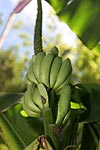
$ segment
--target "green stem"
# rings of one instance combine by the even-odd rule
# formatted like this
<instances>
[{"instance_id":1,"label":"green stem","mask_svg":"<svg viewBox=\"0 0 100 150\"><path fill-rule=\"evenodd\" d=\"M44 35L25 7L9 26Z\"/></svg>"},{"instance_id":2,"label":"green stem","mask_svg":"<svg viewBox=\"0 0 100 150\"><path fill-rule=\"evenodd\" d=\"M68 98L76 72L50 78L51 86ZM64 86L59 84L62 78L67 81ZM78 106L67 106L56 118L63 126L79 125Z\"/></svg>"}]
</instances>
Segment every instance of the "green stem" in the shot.
<instances>
[{"instance_id":1,"label":"green stem","mask_svg":"<svg viewBox=\"0 0 100 150\"><path fill-rule=\"evenodd\" d=\"M49 142L52 146L54 149L59 150L61 142L60 135L60 131L59 127L55 124L54 123L54 119L51 108L47 108L43 110L42 115L44 126L45 137L47 138Z\"/></svg>"},{"instance_id":2,"label":"green stem","mask_svg":"<svg viewBox=\"0 0 100 150\"><path fill-rule=\"evenodd\" d=\"M37 0L37 2L38 10L36 11L38 11L37 14L36 22L35 27L34 40L34 53L37 54L42 51L43 51L42 48L42 7L41 0Z\"/></svg>"},{"instance_id":3,"label":"green stem","mask_svg":"<svg viewBox=\"0 0 100 150\"><path fill-rule=\"evenodd\" d=\"M53 124L49 124L48 127L48 134L49 132L48 137L48 141L50 138L51 143L54 148L54 149L59 150L61 150L62 139L61 138L61 131L60 127L56 126L58 125Z\"/></svg>"},{"instance_id":4,"label":"green stem","mask_svg":"<svg viewBox=\"0 0 100 150\"><path fill-rule=\"evenodd\" d=\"M9 120L7 120L6 116L2 113L0 113L0 135L4 141L6 145L7 145L10 150L20 150L24 149L25 145L21 138L19 136L16 132L13 127L10 123Z\"/></svg>"},{"instance_id":5,"label":"green stem","mask_svg":"<svg viewBox=\"0 0 100 150\"><path fill-rule=\"evenodd\" d=\"M49 124L53 124L53 122L54 122L51 108L47 108L43 110L42 115L44 127L45 136L49 135L48 134L48 126Z\"/></svg>"}]
</instances>

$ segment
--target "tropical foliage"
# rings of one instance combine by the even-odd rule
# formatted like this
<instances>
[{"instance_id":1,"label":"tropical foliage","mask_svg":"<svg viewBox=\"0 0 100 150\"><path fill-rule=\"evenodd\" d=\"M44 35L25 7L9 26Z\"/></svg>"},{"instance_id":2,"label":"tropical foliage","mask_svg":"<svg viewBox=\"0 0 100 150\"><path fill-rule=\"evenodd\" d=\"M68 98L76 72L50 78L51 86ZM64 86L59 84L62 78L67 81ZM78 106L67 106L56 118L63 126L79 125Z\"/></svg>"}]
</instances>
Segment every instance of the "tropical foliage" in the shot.
<instances>
[{"instance_id":1,"label":"tropical foliage","mask_svg":"<svg viewBox=\"0 0 100 150\"><path fill-rule=\"evenodd\" d=\"M55 149L53 150L68 150L66 149L75 150L99 150L100 148L100 73L99 69L100 65L100 60L99 56L100 50L99 44L100 38L99 30L100 23L98 19L100 16L100 12L99 7L100 3L99 0L95 0L95 6L93 0L84 1L74 0L73 1L67 0L57 1L59 0L47 0L55 10L58 17L68 24L71 28L88 48L82 45L82 43L78 45L76 49L69 50L67 47L63 52L63 47L59 54L66 59L66 53L72 62L73 73L70 85L71 89L71 95L69 112L66 118L64 123L59 125L52 123L51 117L52 119L51 110L56 113L55 108L56 104L59 105L59 93L57 96L54 92L48 91L49 88L45 87L49 95L49 99L51 99L53 103L50 103L50 108L45 109L41 112L43 116L38 118L30 117L24 112L22 107L23 99L24 92L26 87L23 79L25 72L24 70L26 66L26 56L19 61L19 59L16 55L16 51L13 52L11 48L8 52L1 52L0 65L0 81L1 85L0 88L2 92L7 91L11 93L0 93L0 137L1 135L0 144L0 149L5 150L20 150L18 149L32 150L32 146L34 150L40 149L47 150ZM35 41L35 43L40 42L40 47L36 44L35 50L35 54L40 52L42 48L41 41L41 30L42 25L40 23L38 27L40 32L35 31L37 35L35 33L35 38L40 40L40 41ZM20 12L30 1L25 0L18 4L16 8L13 12L16 13ZM38 13L40 8L40 0L38 0ZM29 88L30 83L29 81L27 87ZM65 108L64 103L61 107ZM2 85L4 85L3 91L2 89ZM93 48L93 51L88 50ZM58 99L58 101L54 101ZM4 143L6 144L4 147ZM24 124L24 126L21 125Z\"/></svg>"}]
</instances>

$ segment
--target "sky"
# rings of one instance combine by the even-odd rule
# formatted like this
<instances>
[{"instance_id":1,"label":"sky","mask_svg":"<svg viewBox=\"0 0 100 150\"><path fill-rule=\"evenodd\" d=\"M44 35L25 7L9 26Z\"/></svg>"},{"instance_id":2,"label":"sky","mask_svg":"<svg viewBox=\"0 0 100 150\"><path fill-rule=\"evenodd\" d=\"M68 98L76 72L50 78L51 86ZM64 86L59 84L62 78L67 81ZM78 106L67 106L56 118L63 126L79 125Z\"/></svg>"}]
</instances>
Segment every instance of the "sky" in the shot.
<instances>
[{"instance_id":1,"label":"sky","mask_svg":"<svg viewBox=\"0 0 100 150\"><path fill-rule=\"evenodd\" d=\"M5 40L3 44L3 48L6 49L10 48L8 47L14 45L14 43L19 44L24 41L22 40L24 39L19 38L18 34L20 34L24 33L28 34L31 45L29 47L23 48L22 48L20 52L21 54L28 49L31 51L32 49L33 51L33 38L35 22L36 17L37 9L36 1L33 0L18 14L17 15L13 25L14 25L18 22L16 21L23 21L24 23L24 24L23 28L19 29L20 30L15 30L11 29L8 34L6 39ZM76 36L69 28L65 23L61 22L55 14L55 12L52 16L50 13L51 11L54 12L54 11L47 2L43 1L43 38L44 36L47 40L47 43L44 43L47 44L50 42L52 43L50 44L55 44L53 40L49 41L49 40L48 36L52 38L53 36L53 38L62 33L62 42L64 42L70 47L75 46L76 40ZM15 7L18 1L19 0L0 0L0 16L2 13L2 18L3 22L2 27L0 24L0 36L5 26L10 15L10 14Z\"/></svg>"}]
</instances>

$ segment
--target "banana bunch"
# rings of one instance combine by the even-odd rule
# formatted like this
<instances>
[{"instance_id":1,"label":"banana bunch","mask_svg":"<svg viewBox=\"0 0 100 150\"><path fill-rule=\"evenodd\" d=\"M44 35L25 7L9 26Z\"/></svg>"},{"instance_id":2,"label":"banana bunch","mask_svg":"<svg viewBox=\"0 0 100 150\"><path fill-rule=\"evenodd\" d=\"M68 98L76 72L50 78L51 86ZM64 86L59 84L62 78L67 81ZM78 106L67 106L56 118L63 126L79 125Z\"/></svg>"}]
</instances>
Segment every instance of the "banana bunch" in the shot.
<instances>
[{"instance_id":1,"label":"banana bunch","mask_svg":"<svg viewBox=\"0 0 100 150\"><path fill-rule=\"evenodd\" d=\"M58 56L58 51L57 47L53 47L49 53L47 55L43 52L38 53L38 54L33 56L31 65L30 66L27 75L28 82L34 82L37 86L40 83L44 84L48 89L54 89L57 93L66 85L70 82L70 80L72 69L70 59L68 58L63 61L62 58L63 57Z\"/></svg>"},{"instance_id":2,"label":"banana bunch","mask_svg":"<svg viewBox=\"0 0 100 150\"><path fill-rule=\"evenodd\" d=\"M30 85L29 85L27 90L24 95L22 99L22 102L23 108L27 114L31 117L40 117L41 115L42 110L45 108L49 107L48 98L48 94L44 85L40 83L40 84L37 85L33 83Z\"/></svg>"},{"instance_id":3,"label":"banana bunch","mask_svg":"<svg viewBox=\"0 0 100 150\"><path fill-rule=\"evenodd\" d=\"M71 76L72 70L71 62L69 58L62 60L62 56L61 58L58 54L58 49L57 47L53 47L49 53L47 54L43 52L39 52L37 55L33 55L32 59L31 64L27 73L26 78L27 90L23 98L23 107L26 112L29 116L36 117L42 116L41 115L41 113L43 109L48 108L50 104L48 96L48 91L51 89L55 91L56 95L58 95L59 98L58 103L57 118L56 123L59 124L62 120L62 119L60 120L58 116L60 116L59 114L64 111L65 112L67 113L69 106L69 97L67 101L66 98L69 92L69 96L70 95L69 84ZM64 107L68 107L66 110L63 108L64 102L65 104L65 106ZM65 114L64 115L60 118L64 118ZM67 94L66 92L67 89ZM61 106L61 110L60 108Z\"/></svg>"}]
</instances>

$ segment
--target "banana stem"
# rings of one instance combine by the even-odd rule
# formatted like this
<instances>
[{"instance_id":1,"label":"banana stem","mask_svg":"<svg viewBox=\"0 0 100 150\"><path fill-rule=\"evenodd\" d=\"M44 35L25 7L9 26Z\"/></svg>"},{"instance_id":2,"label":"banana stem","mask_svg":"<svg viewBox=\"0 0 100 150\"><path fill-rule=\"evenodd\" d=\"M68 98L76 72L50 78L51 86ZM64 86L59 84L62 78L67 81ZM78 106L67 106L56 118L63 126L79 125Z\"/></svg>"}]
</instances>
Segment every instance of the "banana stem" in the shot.
<instances>
[{"instance_id":1,"label":"banana stem","mask_svg":"<svg viewBox=\"0 0 100 150\"><path fill-rule=\"evenodd\" d=\"M60 127L56 126L58 125L53 124L49 124L48 127L48 131L49 135L48 135L51 141L52 139L52 142L51 143L54 148L54 149L59 150L61 150L61 147L60 147L62 143L61 135L61 131Z\"/></svg>"},{"instance_id":2,"label":"banana stem","mask_svg":"<svg viewBox=\"0 0 100 150\"><path fill-rule=\"evenodd\" d=\"M41 0L37 0L37 5L38 9L37 12L38 10L37 15L35 27L34 40L34 53L37 54L42 51L43 51L42 48L42 5Z\"/></svg>"},{"instance_id":3,"label":"banana stem","mask_svg":"<svg viewBox=\"0 0 100 150\"><path fill-rule=\"evenodd\" d=\"M7 119L5 115L2 113L0 113L0 135L4 141L6 145L7 145L10 150L19 150L24 149L25 145L25 144L16 132L10 123Z\"/></svg>"},{"instance_id":4,"label":"banana stem","mask_svg":"<svg viewBox=\"0 0 100 150\"><path fill-rule=\"evenodd\" d=\"M53 147L55 148L53 149L59 150L61 141L60 136L60 130L58 126L54 124L54 120L51 108L47 108L43 110L42 115L44 126L44 130L45 134L44 132L46 138L47 138L49 142L52 146Z\"/></svg>"},{"instance_id":5,"label":"banana stem","mask_svg":"<svg viewBox=\"0 0 100 150\"><path fill-rule=\"evenodd\" d=\"M44 133L46 137L48 134L48 126L49 124L53 124L53 122L54 122L51 108L47 108L42 111L42 115L44 127L44 131L46 133Z\"/></svg>"}]
</instances>

